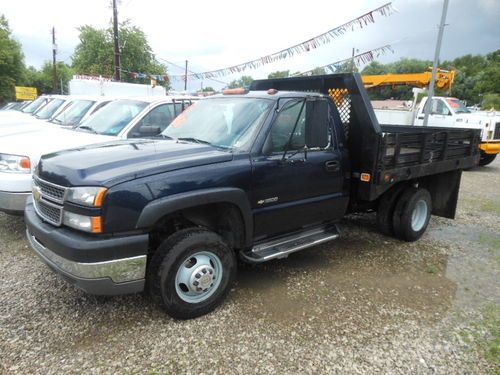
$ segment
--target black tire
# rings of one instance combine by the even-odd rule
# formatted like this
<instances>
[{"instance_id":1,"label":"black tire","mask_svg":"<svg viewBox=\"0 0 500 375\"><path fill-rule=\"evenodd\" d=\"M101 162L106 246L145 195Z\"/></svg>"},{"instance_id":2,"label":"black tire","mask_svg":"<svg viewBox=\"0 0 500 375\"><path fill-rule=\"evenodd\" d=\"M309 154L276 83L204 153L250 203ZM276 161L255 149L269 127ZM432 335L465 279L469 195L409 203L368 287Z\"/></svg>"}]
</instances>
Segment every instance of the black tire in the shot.
<instances>
[{"instance_id":1,"label":"black tire","mask_svg":"<svg viewBox=\"0 0 500 375\"><path fill-rule=\"evenodd\" d=\"M205 229L197 228L190 228L176 232L165 240L158 248L153 257L148 270L148 280L149 290L153 300L161 305L171 317L178 319L189 319L204 315L212 311L223 301L230 289L236 274L236 259L234 251L228 247L218 235ZM213 253L219 258L222 266L222 275L219 286L215 290L207 299L197 303L187 302L180 297L176 289L176 276L179 269L190 256L201 251Z\"/></svg>"},{"instance_id":2,"label":"black tire","mask_svg":"<svg viewBox=\"0 0 500 375\"><path fill-rule=\"evenodd\" d=\"M480 152L480 156L479 165L481 166L485 166L493 162L495 159L497 155L498 154L487 154L483 151Z\"/></svg>"},{"instance_id":3,"label":"black tire","mask_svg":"<svg viewBox=\"0 0 500 375\"><path fill-rule=\"evenodd\" d=\"M403 191L398 200L393 215L393 229L396 237L402 240L410 242L415 241L421 237L425 231L428 225L432 211L432 200L430 194L427 190L422 188L418 189L413 187L408 187ZM425 205L426 213L421 215L421 219L414 222L414 224L418 224L416 230L412 224L414 211L417 209L417 203L422 211L422 205Z\"/></svg>"},{"instance_id":4,"label":"black tire","mask_svg":"<svg viewBox=\"0 0 500 375\"><path fill-rule=\"evenodd\" d=\"M376 221L378 230L382 233L386 235L390 236L394 235L393 226L393 215L396 204L399 197L403 191L407 187L401 184L395 186L388 191L380 198L377 209Z\"/></svg>"}]
</instances>

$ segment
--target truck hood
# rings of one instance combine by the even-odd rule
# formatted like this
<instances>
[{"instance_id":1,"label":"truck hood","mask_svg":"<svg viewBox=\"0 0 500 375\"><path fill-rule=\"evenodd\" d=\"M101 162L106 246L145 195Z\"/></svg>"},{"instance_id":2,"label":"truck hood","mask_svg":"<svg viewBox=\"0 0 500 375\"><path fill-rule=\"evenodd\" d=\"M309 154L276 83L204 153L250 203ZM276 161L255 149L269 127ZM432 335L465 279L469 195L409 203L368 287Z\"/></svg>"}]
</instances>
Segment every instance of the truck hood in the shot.
<instances>
[{"instance_id":1,"label":"truck hood","mask_svg":"<svg viewBox=\"0 0 500 375\"><path fill-rule=\"evenodd\" d=\"M8 135L29 133L35 131L50 130L60 128L61 126L47 121L41 120L36 120L32 122L13 123L0 124L0 137Z\"/></svg>"},{"instance_id":2,"label":"truck hood","mask_svg":"<svg viewBox=\"0 0 500 375\"><path fill-rule=\"evenodd\" d=\"M33 169L40 159L41 155L58 151L65 149L83 146L86 145L100 143L116 139L118 137L99 135L86 132L67 129L57 127L49 129L39 130L2 136L0 138L0 153L26 156L30 158Z\"/></svg>"},{"instance_id":3,"label":"truck hood","mask_svg":"<svg viewBox=\"0 0 500 375\"><path fill-rule=\"evenodd\" d=\"M457 122L461 122L467 125L477 125L482 127L486 124L493 124L500 121L500 116L493 114L477 112L478 113L469 113L457 114Z\"/></svg>"},{"instance_id":4,"label":"truck hood","mask_svg":"<svg viewBox=\"0 0 500 375\"><path fill-rule=\"evenodd\" d=\"M208 165L232 160L233 156L230 152L219 150L211 146L171 140L155 139L137 139L133 140L122 140L44 155L39 164L37 173L41 178L62 186L95 185L110 187L116 184L149 175L197 166Z\"/></svg>"},{"instance_id":5,"label":"truck hood","mask_svg":"<svg viewBox=\"0 0 500 375\"><path fill-rule=\"evenodd\" d=\"M18 113L13 115L9 116L0 117L0 128L3 128L4 126L11 125L18 125L31 124L39 122L45 120L40 120L33 116Z\"/></svg>"}]
</instances>

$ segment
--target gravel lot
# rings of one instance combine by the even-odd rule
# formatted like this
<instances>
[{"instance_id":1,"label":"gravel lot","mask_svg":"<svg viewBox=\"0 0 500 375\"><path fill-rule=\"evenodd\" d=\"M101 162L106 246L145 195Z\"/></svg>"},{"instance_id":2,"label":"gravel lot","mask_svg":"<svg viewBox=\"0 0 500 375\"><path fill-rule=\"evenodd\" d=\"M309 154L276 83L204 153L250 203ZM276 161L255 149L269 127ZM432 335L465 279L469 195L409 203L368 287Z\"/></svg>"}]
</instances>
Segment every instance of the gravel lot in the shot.
<instances>
[{"instance_id":1,"label":"gravel lot","mask_svg":"<svg viewBox=\"0 0 500 375\"><path fill-rule=\"evenodd\" d=\"M403 243L376 233L373 215L354 216L342 223L343 234L341 240L292 255L288 258L259 266L240 269L237 282L226 303L212 314L190 321L173 321L146 297L140 295L106 298L88 296L63 282L44 266L28 247L22 219L0 214L0 347L0 373L11 374L89 373L162 374L485 374L500 370L489 350L494 329L498 332L500 297L499 273L500 265L500 159L487 167L464 172L457 219L453 221L434 217L426 235L417 243Z\"/></svg>"}]
</instances>

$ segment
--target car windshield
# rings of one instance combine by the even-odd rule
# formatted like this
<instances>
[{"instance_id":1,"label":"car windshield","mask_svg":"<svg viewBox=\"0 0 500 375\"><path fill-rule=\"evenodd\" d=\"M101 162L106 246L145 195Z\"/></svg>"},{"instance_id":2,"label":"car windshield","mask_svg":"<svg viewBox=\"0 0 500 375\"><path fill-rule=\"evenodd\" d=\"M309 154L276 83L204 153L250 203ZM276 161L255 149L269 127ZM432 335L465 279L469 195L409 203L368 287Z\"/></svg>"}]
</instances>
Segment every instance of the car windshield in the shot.
<instances>
[{"instance_id":1,"label":"car windshield","mask_svg":"<svg viewBox=\"0 0 500 375\"><path fill-rule=\"evenodd\" d=\"M81 120L92 106L96 102L91 100L75 100L64 110L52 119L51 122L58 124L65 125L75 125L79 124Z\"/></svg>"},{"instance_id":2,"label":"car windshield","mask_svg":"<svg viewBox=\"0 0 500 375\"><path fill-rule=\"evenodd\" d=\"M39 97L24 108L23 107L22 112L27 113L33 113L43 106L48 101L52 99L45 97Z\"/></svg>"},{"instance_id":3,"label":"car windshield","mask_svg":"<svg viewBox=\"0 0 500 375\"><path fill-rule=\"evenodd\" d=\"M48 119L53 116L53 115L65 101L64 99L53 99L39 111L35 114L35 117L39 119Z\"/></svg>"},{"instance_id":4,"label":"car windshield","mask_svg":"<svg viewBox=\"0 0 500 375\"><path fill-rule=\"evenodd\" d=\"M447 98L446 100L455 113L470 113L470 111L459 99L453 98Z\"/></svg>"},{"instance_id":5,"label":"car windshield","mask_svg":"<svg viewBox=\"0 0 500 375\"><path fill-rule=\"evenodd\" d=\"M198 101L193 104L176 118L161 134L165 136L200 143L207 143L217 147L228 149L242 149L248 146L272 106L274 101L266 99L233 97L224 97Z\"/></svg>"},{"instance_id":6,"label":"car windshield","mask_svg":"<svg viewBox=\"0 0 500 375\"><path fill-rule=\"evenodd\" d=\"M143 109L147 107L148 103L143 101L123 99L111 102L90 117L77 128L100 134L114 136L119 134Z\"/></svg>"}]
</instances>

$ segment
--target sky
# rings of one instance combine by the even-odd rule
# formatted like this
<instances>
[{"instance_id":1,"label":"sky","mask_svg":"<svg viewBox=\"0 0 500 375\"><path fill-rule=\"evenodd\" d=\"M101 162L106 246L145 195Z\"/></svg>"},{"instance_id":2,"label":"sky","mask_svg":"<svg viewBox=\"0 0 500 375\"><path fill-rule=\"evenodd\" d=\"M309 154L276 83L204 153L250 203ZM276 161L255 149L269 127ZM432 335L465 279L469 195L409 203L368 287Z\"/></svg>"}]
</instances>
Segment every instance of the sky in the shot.
<instances>
[{"instance_id":1,"label":"sky","mask_svg":"<svg viewBox=\"0 0 500 375\"><path fill-rule=\"evenodd\" d=\"M276 0L272 1L212 0L171 1L157 0L120 0L118 10L119 21L129 19L131 23L143 29L156 56L162 64L166 61L182 66L187 59L190 71L201 72L227 67L273 53L323 33L386 3L378 0L318 0L306 2ZM385 63L407 57L432 60L434 53L443 0L395 0L393 5L397 12L388 17L375 15L375 23L349 32L314 50L267 65L261 68L219 78L217 82L209 80L188 80L188 91L210 86L218 88L244 74L257 78L266 78L269 73L278 70L305 71L351 57L353 47L360 53L388 44L395 52L378 57L378 61ZM39 68L44 61L52 59L51 27L55 27L58 50L57 59L71 64L71 57L78 42L78 27L85 24L104 29L111 23L112 11L109 0L24 0L20 1L0 0L0 10L7 18L14 36L22 45L26 64ZM450 0L440 59L451 59L466 54L485 54L500 48L499 0ZM182 74L184 70L167 63L169 73L175 75ZM183 82L173 80L174 89L183 90Z\"/></svg>"}]
</instances>

